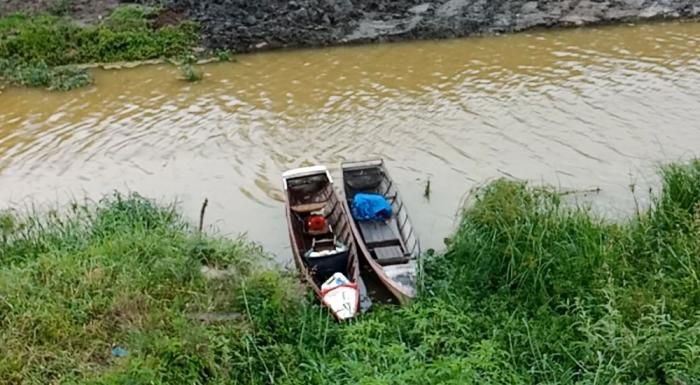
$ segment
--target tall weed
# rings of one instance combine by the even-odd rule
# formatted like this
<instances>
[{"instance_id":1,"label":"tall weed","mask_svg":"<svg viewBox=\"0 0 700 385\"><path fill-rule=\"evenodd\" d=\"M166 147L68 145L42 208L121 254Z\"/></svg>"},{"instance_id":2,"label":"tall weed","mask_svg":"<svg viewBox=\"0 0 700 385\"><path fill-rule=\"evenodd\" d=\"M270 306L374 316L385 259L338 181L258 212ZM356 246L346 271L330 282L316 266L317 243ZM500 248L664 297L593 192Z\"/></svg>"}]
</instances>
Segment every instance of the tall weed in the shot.
<instances>
[{"instance_id":1,"label":"tall weed","mask_svg":"<svg viewBox=\"0 0 700 385\"><path fill-rule=\"evenodd\" d=\"M263 256L257 247L242 242L199 236L184 222L174 207L158 205L137 195L110 197L93 206L74 205L66 214L28 215L8 211L0 215L0 365L0 377L5 383L148 384L194 383L199 384L534 384L700 384L700 290L698 286L700 174L695 162L663 169L664 189L653 206L626 222L611 224L599 219L587 209L565 206L555 191L502 180L483 188L465 213L447 252L426 261L426 288L415 302L405 307L379 306L351 323L337 324L291 274L259 269L255 261ZM222 311L233 316L227 321L195 321L190 314ZM234 271L216 279L206 279L199 271L202 264ZM128 350L128 356L119 358L110 353L114 344Z\"/></svg>"}]
</instances>

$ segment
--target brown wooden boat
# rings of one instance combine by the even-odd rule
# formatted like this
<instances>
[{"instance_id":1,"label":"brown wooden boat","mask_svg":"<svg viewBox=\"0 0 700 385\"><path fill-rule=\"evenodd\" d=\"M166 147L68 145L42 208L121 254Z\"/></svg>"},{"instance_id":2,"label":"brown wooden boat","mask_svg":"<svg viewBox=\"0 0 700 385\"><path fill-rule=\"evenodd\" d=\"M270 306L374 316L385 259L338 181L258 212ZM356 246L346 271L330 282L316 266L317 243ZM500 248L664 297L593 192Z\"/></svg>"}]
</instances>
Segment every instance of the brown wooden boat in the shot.
<instances>
[{"instance_id":1,"label":"brown wooden boat","mask_svg":"<svg viewBox=\"0 0 700 385\"><path fill-rule=\"evenodd\" d=\"M403 305L416 296L420 263L420 244L402 200L395 185L389 175L382 159L359 162L348 162L342 164L345 210L352 214L353 200L358 193L382 195L390 204L392 209L391 217L384 220L358 220L350 214L350 221L361 255L383 284Z\"/></svg>"},{"instance_id":2,"label":"brown wooden boat","mask_svg":"<svg viewBox=\"0 0 700 385\"><path fill-rule=\"evenodd\" d=\"M330 173L324 166L313 166L286 171L282 176L286 199L286 211L289 235L295 263L307 283L314 291L320 300L339 321L355 317L359 313L360 288L360 272L357 246L352 233L349 216L345 210L343 202L337 196Z\"/></svg>"}]
</instances>

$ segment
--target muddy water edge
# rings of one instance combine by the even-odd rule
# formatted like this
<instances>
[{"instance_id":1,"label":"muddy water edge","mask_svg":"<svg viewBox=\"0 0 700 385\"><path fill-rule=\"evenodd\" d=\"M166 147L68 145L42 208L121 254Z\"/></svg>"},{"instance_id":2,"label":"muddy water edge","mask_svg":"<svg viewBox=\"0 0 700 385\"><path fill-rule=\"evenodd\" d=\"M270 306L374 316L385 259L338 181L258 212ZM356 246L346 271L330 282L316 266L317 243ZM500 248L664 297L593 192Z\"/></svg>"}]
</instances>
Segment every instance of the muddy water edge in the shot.
<instances>
[{"instance_id":1,"label":"muddy water edge","mask_svg":"<svg viewBox=\"0 0 700 385\"><path fill-rule=\"evenodd\" d=\"M210 198L206 221L226 235L244 234L276 255L282 264L290 261L278 175L287 168L322 163L336 171L339 161L384 157L399 184L425 248L441 248L443 239L452 232L460 205L470 189L498 176L548 183L569 190L601 189L595 196L573 195L590 203L603 215L614 217L629 215L635 204L629 185L634 185L639 196L656 185L656 166L661 162L697 155L700 131L700 23L671 23L619 26L469 39L265 53L239 56L237 62L206 65L204 81L195 84L179 81L176 68L164 65L95 72L96 86L64 93L12 88L0 92L0 204L4 207L50 206L85 196L94 199L113 190L132 190L164 200L178 199L194 220L204 197ZM424 195L430 180L430 197Z\"/></svg>"}]
</instances>

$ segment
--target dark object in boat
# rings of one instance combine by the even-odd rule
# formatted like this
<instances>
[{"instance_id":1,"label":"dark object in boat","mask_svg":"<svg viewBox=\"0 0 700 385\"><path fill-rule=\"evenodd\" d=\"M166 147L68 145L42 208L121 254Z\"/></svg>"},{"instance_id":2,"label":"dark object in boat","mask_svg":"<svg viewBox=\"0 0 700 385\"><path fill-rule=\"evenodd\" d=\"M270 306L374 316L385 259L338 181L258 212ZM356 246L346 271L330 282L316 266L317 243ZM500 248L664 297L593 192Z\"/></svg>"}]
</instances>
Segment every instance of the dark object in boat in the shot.
<instances>
[{"instance_id":1,"label":"dark object in boat","mask_svg":"<svg viewBox=\"0 0 700 385\"><path fill-rule=\"evenodd\" d=\"M420 262L420 245L396 186L390 177L382 159L361 162L343 163L342 168L346 211L350 212L354 196L359 193L379 194L385 197L391 204L393 213L391 218L385 221L358 221L351 217L351 227L356 239L360 254L375 273L384 286L404 305L416 296Z\"/></svg>"},{"instance_id":2,"label":"dark object in boat","mask_svg":"<svg viewBox=\"0 0 700 385\"><path fill-rule=\"evenodd\" d=\"M332 239L326 239L327 246L319 246L318 242L309 250L304 254L304 261L316 280L321 284L338 272L343 273L346 271L349 260L349 252L346 246L341 242L335 241ZM327 254L322 253L325 250Z\"/></svg>"},{"instance_id":3,"label":"dark object in boat","mask_svg":"<svg viewBox=\"0 0 700 385\"><path fill-rule=\"evenodd\" d=\"M356 221L380 221L392 219L393 209L391 204L384 196L379 194L358 193L353 196L351 207L351 212L352 218Z\"/></svg>"},{"instance_id":4,"label":"dark object in boat","mask_svg":"<svg viewBox=\"0 0 700 385\"><path fill-rule=\"evenodd\" d=\"M326 168L322 166L314 166L286 171L283 175L283 185L285 192L288 230L295 263L305 281L314 291L320 300L339 321L357 316L360 296L358 285L360 277L358 250L349 223L349 216L334 189L332 179ZM318 216L323 216L327 223L322 226L316 225L309 227L310 223L318 223Z\"/></svg>"}]
</instances>

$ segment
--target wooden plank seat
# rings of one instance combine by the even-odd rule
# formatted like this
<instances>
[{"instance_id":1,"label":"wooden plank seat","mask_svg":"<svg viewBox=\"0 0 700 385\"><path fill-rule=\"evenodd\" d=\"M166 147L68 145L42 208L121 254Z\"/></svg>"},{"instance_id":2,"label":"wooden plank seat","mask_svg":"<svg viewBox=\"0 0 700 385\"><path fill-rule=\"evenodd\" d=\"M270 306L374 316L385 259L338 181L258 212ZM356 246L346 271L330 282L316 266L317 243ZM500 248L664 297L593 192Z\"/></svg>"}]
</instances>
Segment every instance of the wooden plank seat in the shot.
<instances>
[{"instance_id":1,"label":"wooden plank seat","mask_svg":"<svg viewBox=\"0 0 700 385\"><path fill-rule=\"evenodd\" d=\"M407 263L409 259L410 254L404 253L400 246L386 246L372 249L371 252L373 252L378 263L383 266Z\"/></svg>"},{"instance_id":2,"label":"wooden plank seat","mask_svg":"<svg viewBox=\"0 0 700 385\"><path fill-rule=\"evenodd\" d=\"M366 242L367 248L370 249L379 248L383 248L395 246L401 247L401 241L397 238L393 238L395 239L387 239L369 242Z\"/></svg>"},{"instance_id":3,"label":"wooden plank seat","mask_svg":"<svg viewBox=\"0 0 700 385\"><path fill-rule=\"evenodd\" d=\"M326 234L330 237L316 238L312 239L312 246L311 248L315 251L334 250L336 247L336 241L335 237L331 234Z\"/></svg>"},{"instance_id":4,"label":"wooden plank seat","mask_svg":"<svg viewBox=\"0 0 700 385\"><path fill-rule=\"evenodd\" d=\"M374 242L381 242L393 240L398 238L394 233L389 223L382 221L357 221L366 244L368 245Z\"/></svg>"},{"instance_id":5,"label":"wooden plank seat","mask_svg":"<svg viewBox=\"0 0 700 385\"><path fill-rule=\"evenodd\" d=\"M409 253L405 253L403 249L403 244L391 227L396 224L393 219L387 222L375 221L358 222L361 231L365 240L366 245L369 251L374 254L377 261L382 265L389 265L409 262Z\"/></svg>"},{"instance_id":6,"label":"wooden plank seat","mask_svg":"<svg viewBox=\"0 0 700 385\"><path fill-rule=\"evenodd\" d=\"M291 206L291 210L297 213L303 214L306 213L310 213L324 209L326 205L326 202L314 202L310 203L302 204Z\"/></svg>"}]
</instances>

